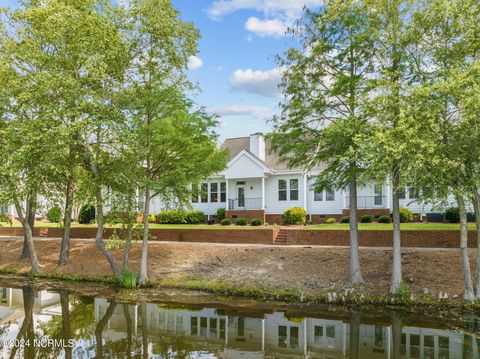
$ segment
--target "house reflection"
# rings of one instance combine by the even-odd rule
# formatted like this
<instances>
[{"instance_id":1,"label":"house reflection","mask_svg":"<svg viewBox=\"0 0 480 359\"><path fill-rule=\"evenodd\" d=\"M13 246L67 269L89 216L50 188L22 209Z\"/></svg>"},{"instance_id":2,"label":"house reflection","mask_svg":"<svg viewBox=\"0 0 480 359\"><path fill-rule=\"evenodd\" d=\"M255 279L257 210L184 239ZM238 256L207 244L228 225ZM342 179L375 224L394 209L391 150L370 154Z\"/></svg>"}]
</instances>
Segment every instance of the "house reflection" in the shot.
<instances>
[{"instance_id":1,"label":"house reflection","mask_svg":"<svg viewBox=\"0 0 480 359\"><path fill-rule=\"evenodd\" d=\"M260 317L252 317L227 315L221 310L210 308L195 309L173 308L155 304L146 304L146 324L149 342L154 343L165 339L167 335L184 338L181 343L188 342L191 351L207 351L219 357L226 358L341 358L349 357L366 358L393 358L392 327L372 324L359 324L358 353L350 353L350 322L341 320L314 318L289 318L282 312L268 313ZM401 334L401 346L400 350L402 358L430 358L434 359L455 358L479 359L479 343L477 339L455 331L403 326ZM125 339L127 325L123 308L117 306L104 331L103 338L107 343ZM142 336L142 321L139 305L129 305L128 309L132 322L132 326L135 336ZM107 300L98 298L95 301L95 319L97 323L105 313L109 304ZM150 355L155 355L154 346L149 346ZM171 348L174 352L183 348Z\"/></svg>"}]
</instances>

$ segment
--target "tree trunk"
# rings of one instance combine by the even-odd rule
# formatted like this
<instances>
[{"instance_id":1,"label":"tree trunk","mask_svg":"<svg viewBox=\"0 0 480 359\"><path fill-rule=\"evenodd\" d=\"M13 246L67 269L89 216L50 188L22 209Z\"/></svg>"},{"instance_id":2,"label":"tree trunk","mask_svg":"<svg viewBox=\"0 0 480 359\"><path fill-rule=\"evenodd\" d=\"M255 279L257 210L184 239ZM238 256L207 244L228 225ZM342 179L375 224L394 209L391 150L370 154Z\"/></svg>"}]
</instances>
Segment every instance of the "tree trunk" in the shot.
<instances>
[{"instance_id":1,"label":"tree trunk","mask_svg":"<svg viewBox=\"0 0 480 359\"><path fill-rule=\"evenodd\" d=\"M480 194L476 188L473 192L472 200L474 207L474 209L476 228L477 245L476 256L476 298L480 300Z\"/></svg>"},{"instance_id":2,"label":"tree trunk","mask_svg":"<svg viewBox=\"0 0 480 359\"><path fill-rule=\"evenodd\" d=\"M36 206L36 193L32 193L28 195L26 202L26 208L25 215L27 219L28 217L28 222L33 236L34 224L35 226ZM22 259L28 258L30 256L28 248L26 236L24 234L24 243L21 258Z\"/></svg>"},{"instance_id":3,"label":"tree trunk","mask_svg":"<svg viewBox=\"0 0 480 359\"><path fill-rule=\"evenodd\" d=\"M359 338L360 333L361 315L357 312L353 312L350 316L350 359L357 359L359 354L359 343L360 339Z\"/></svg>"},{"instance_id":4,"label":"tree trunk","mask_svg":"<svg viewBox=\"0 0 480 359\"><path fill-rule=\"evenodd\" d=\"M17 201L15 204L18 215L23 227L25 242L29 256L31 267L31 273L35 274L39 272L39 267L40 267L34 246L32 232L28 219L23 215L22 209L20 203Z\"/></svg>"},{"instance_id":5,"label":"tree trunk","mask_svg":"<svg viewBox=\"0 0 480 359\"><path fill-rule=\"evenodd\" d=\"M103 358L103 340L102 335L103 331L109 320L113 314L116 307L116 302L112 301L109 305L104 315L99 321L96 327L95 333L96 345L96 358Z\"/></svg>"},{"instance_id":6,"label":"tree trunk","mask_svg":"<svg viewBox=\"0 0 480 359\"><path fill-rule=\"evenodd\" d=\"M28 358L34 358L34 347L33 343L34 333L33 311L35 290L31 286L27 286L22 288L23 299L24 313L24 319L16 337L16 342L21 342L23 337L24 345L24 350L23 357ZM16 357L17 351L22 346L18 345L14 345L10 354L10 358ZM29 340L28 345L27 344L28 339Z\"/></svg>"},{"instance_id":7,"label":"tree trunk","mask_svg":"<svg viewBox=\"0 0 480 359\"><path fill-rule=\"evenodd\" d=\"M460 251L462 263L464 278L464 291L463 298L467 301L474 301L475 299L469 259L468 252L468 239L467 216L463 195L459 193L456 193L456 197L457 203L459 209L460 223Z\"/></svg>"},{"instance_id":8,"label":"tree trunk","mask_svg":"<svg viewBox=\"0 0 480 359\"><path fill-rule=\"evenodd\" d=\"M60 298L62 314L62 330L63 338L65 342L64 344L65 356L66 359L72 359L72 349L69 344L71 337L71 325L70 318L69 301L69 297L68 292L62 290L60 293Z\"/></svg>"},{"instance_id":9,"label":"tree trunk","mask_svg":"<svg viewBox=\"0 0 480 359\"><path fill-rule=\"evenodd\" d=\"M397 170L393 170L392 173L392 209L393 231L393 250L392 273L390 288L390 293L395 294L398 292L402 279L401 250L400 216L400 209L399 186L399 174Z\"/></svg>"},{"instance_id":10,"label":"tree trunk","mask_svg":"<svg viewBox=\"0 0 480 359\"><path fill-rule=\"evenodd\" d=\"M117 264L115 259L109 249L107 249L103 240L104 217L103 214L103 197L101 192L101 188L96 189L96 201L97 203L96 208L97 222L98 226L96 235L95 240L97 246L101 251L107 259L111 267L112 271L117 278L117 279L121 279L121 273L120 269Z\"/></svg>"},{"instance_id":11,"label":"tree trunk","mask_svg":"<svg viewBox=\"0 0 480 359\"><path fill-rule=\"evenodd\" d=\"M349 226L350 228L350 279L352 284L362 283L363 279L360 266L359 255L359 242L357 207L357 184L356 167L357 166L353 165L351 171L349 185L349 196L350 204L349 202L350 222Z\"/></svg>"},{"instance_id":12,"label":"tree trunk","mask_svg":"<svg viewBox=\"0 0 480 359\"><path fill-rule=\"evenodd\" d=\"M143 236L141 258L140 267L139 286L145 285L148 279L147 266L147 260L149 229L150 202L150 190L147 185L147 187L145 190L145 200L144 223L144 231Z\"/></svg>"},{"instance_id":13,"label":"tree trunk","mask_svg":"<svg viewBox=\"0 0 480 359\"><path fill-rule=\"evenodd\" d=\"M73 179L69 177L67 184L66 194L65 198L64 219L63 224L64 226L63 231L63 235L61 244L61 248L59 260L59 265L65 265L69 259L70 239L72 211L73 209L74 185Z\"/></svg>"},{"instance_id":14,"label":"tree trunk","mask_svg":"<svg viewBox=\"0 0 480 359\"><path fill-rule=\"evenodd\" d=\"M401 320L398 312L394 311L391 315L391 319L392 341L392 349L393 353L392 358L395 359L401 359L401 347L402 329Z\"/></svg>"}]
</instances>

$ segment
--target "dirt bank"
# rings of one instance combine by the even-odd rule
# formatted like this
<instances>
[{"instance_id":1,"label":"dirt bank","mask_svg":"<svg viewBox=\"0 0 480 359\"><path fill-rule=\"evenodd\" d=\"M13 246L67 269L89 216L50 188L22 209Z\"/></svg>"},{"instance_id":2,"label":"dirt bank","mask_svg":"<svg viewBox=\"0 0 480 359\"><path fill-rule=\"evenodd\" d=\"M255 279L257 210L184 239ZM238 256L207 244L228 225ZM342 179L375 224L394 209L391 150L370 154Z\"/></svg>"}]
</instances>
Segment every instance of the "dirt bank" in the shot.
<instances>
[{"instance_id":1,"label":"dirt bank","mask_svg":"<svg viewBox=\"0 0 480 359\"><path fill-rule=\"evenodd\" d=\"M349 265L348 248L316 247L293 247L246 245L227 245L192 243L151 243L149 249L149 276L152 281L158 283L173 282L178 283L192 279L225 282L235 285L257 285L268 289L293 288L306 293L318 294L328 288L337 289L348 287L348 271ZM441 292L447 292L450 298L456 295L461 297L463 285L459 251L454 249L404 249L403 272L405 282L409 284L414 294L419 295L427 289L430 294L435 297ZM88 276L111 275L110 268L107 262L91 240L73 240L71 246L70 263L62 268L57 265L60 240L35 240L36 250L44 273L57 273ZM390 274L391 250L376 248L360 248L360 259L367 289L379 294L388 292ZM15 269L23 273L29 270L29 260L19 260L23 241L12 239L0 239L0 269ZM131 267L138 269L141 245L137 244L132 248L131 259ZM471 250L472 273L475 273L475 251ZM120 261L122 257L122 250L113 250L115 257Z\"/></svg>"}]
</instances>

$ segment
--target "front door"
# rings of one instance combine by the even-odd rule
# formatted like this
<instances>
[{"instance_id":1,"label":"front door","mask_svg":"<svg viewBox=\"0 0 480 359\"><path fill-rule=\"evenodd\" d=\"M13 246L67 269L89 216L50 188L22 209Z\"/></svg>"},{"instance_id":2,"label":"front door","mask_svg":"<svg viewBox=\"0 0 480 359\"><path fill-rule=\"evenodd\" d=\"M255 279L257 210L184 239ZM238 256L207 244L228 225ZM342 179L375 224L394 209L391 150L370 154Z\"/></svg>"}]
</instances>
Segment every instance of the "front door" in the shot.
<instances>
[{"instance_id":1,"label":"front door","mask_svg":"<svg viewBox=\"0 0 480 359\"><path fill-rule=\"evenodd\" d=\"M239 186L237 187L238 203L238 207L243 208L245 207L245 187L243 186Z\"/></svg>"}]
</instances>

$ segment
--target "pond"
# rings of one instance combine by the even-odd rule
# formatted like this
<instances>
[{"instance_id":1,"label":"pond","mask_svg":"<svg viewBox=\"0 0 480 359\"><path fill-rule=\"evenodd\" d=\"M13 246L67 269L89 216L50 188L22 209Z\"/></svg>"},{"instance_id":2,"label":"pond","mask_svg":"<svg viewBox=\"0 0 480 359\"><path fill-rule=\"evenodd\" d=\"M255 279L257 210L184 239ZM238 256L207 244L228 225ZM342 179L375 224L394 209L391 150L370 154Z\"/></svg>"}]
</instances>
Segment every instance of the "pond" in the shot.
<instances>
[{"instance_id":1,"label":"pond","mask_svg":"<svg viewBox=\"0 0 480 359\"><path fill-rule=\"evenodd\" d=\"M145 358L409 358L479 358L480 343L478 328L478 317L473 313L463 313L461 317L454 319L443 313L432 315L379 310L349 311L338 306L273 304L248 300L223 299L202 294L175 294L146 297L139 302L120 303L111 292L100 292L92 296L70 291L58 284L54 287L22 284L17 286L0 288L0 350L2 358L14 357L23 358L89 358L93 357L122 358L126 357Z\"/></svg>"}]
</instances>

